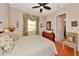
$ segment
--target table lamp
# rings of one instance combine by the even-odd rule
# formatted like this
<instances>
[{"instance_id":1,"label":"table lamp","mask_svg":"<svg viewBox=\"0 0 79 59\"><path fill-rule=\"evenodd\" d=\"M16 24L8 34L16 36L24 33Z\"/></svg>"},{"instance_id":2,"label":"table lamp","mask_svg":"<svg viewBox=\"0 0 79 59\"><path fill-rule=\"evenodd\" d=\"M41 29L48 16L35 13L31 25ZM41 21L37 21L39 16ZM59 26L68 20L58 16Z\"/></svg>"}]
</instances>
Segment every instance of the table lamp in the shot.
<instances>
[{"instance_id":1,"label":"table lamp","mask_svg":"<svg viewBox=\"0 0 79 59\"><path fill-rule=\"evenodd\" d=\"M12 26L10 26L7 28L5 28L4 32L9 33L11 37L13 33L13 32L15 29L15 27L11 25Z\"/></svg>"}]
</instances>

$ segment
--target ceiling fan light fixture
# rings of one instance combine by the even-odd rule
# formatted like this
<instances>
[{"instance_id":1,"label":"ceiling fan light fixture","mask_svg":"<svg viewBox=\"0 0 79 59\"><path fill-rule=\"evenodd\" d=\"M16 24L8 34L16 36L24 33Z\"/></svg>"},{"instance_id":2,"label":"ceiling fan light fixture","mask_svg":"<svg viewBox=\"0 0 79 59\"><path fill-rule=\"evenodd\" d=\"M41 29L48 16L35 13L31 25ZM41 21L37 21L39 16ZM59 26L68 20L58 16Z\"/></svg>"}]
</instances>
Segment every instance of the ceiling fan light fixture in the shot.
<instances>
[{"instance_id":1,"label":"ceiling fan light fixture","mask_svg":"<svg viewBox=\"0 0 79 59\"><path fill-rule=\"evenodd\" d=\"M39 6L35 6L31 8L40 8L40 12L44 11L42 10L44 9L51 10L51 7L45 5L49 4L47 3L39 3L38 2Z\"/></svg>"},{"instance_id":2,"label":"ceiling fan light fixture","mask_svg":"<svg viewBox=\"0 0 79 59\"><path fill-rule=\"evenodd\" d=\"M43 6L41 6L40 9L43 9Z\"/></svg>"}]
</instances>

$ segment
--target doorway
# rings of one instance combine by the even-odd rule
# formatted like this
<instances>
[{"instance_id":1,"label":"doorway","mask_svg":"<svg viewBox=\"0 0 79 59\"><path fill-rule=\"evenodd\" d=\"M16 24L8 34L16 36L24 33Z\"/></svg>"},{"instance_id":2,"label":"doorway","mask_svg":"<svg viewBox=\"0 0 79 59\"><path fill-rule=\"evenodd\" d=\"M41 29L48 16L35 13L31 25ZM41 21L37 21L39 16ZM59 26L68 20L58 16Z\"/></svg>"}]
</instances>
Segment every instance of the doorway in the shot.
<instances>
[{"instance_id":1,"label":"doorway","mask_svg":"<svg viewBox=\"0 0 79 59\"><path fill-rule=\"evenodd\" d=\"M63 14L59 15L58 14L56 21L56 39L58 40L62 40L66 38L66 13Z\"/></svg>"}]
</instances>

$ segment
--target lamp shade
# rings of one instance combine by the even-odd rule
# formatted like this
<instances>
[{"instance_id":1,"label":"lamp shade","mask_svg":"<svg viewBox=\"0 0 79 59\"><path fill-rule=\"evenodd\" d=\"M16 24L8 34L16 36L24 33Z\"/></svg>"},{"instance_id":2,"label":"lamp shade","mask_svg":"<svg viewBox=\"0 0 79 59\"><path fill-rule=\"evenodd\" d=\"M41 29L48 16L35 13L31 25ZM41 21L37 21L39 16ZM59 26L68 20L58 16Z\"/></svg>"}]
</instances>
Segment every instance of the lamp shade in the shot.
<instances>
[{"instance_id":1,"label":"lamp shade","mask_svg":"<svg viewBox=\"0 0 79 59\"><path fill-rule=\"evenodd\" d=\"M15 30L15 27L11 25L10 27L9 25L9 31L12 32Z\"/></svg>"},{"instance_id":2,"label":"lamp shade","mask_svg":"<svg viewBox=\"0 0 79 59\"><path fill-rule=\"evenodd\" d=\"M5 32L9 32L9 29L7 28L3 31Z\"/></svg>"},{"instance_id":3,"label":"lamp shade","mask_svg":"<svg viewBox=\"0 0 79 59\"><path fill-rule=\"evenodd\" d=\"M11 25L12 26L10 26L3 31L5 32L13 32L15 29L15 27Z\"/></svg>"}]
</instances>

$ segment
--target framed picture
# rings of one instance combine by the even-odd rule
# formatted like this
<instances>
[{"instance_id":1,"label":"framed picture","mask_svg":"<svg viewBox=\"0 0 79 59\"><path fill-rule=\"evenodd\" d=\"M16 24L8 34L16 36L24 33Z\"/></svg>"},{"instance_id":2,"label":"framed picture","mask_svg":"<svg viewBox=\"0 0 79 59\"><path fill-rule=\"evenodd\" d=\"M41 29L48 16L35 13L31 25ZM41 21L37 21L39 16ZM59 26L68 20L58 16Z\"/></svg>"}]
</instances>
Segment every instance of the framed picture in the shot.
<instances>
[{"instance_id":1,"label":"framed picture","mask_svg":"<svg viewBox=\"0 0 79 59\"><path fill-rule=\"evenodd\" d=\"M40 22L40 28L44 27L43 26Z\"/></svg>"},{"instance_id":2,"label":"framed picture","mask_svg":"<svg viewBox=\"0 0 79 59\"><path fill-rule=\"evenodd\" d=\"M46 28L47 30L51 30L51 21L47 21L46 24Z\"/></svg>"},{"instance_id":3,"label":"framed picture","mask_svg":"<svg viewBox=\"0 0 79 59\"><path fill-rule=\"evenodd\" d=\"M71 24L72 27L77 27L78 25L78 21L72 21Z\"/></svg>"}]
</instances>

